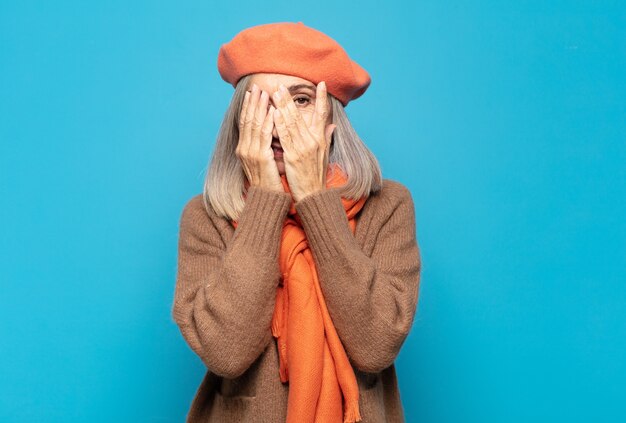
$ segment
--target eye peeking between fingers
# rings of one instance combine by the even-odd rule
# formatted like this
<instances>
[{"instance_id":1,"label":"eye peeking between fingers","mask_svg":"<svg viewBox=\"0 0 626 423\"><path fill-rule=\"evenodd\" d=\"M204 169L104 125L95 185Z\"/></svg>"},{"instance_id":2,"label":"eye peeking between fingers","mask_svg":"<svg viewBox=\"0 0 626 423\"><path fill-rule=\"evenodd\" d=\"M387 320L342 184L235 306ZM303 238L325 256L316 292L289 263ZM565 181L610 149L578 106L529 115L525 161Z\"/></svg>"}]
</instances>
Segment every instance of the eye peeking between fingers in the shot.
<instances>
[{"instance_id":1,"label":"eye peeking between fingers","mask_svg":"<svg viewBox=\"0 0 626 423\"><path fill-rule=\"evenodd\" d=\"M312 98L306 95L300 95L293 98L294 103L299 106L306 107L312 104ZM267 111L269 111L270 106L269 102L267 106ZM251 95L251 91L246 92ZM260 101L260 96L259 99Z\"/></svg>"},{"instance_id":2,"label":"eye peeking between fingers","mask_svg":"<svg viewBox=\"0 0 626 423\"><path fill-rule=\"evenodd\" d=\"M297 96L299 97L295 97L293 101L294 101L296 105L307 106L311 103L311 99L307 96ZM299 102L303 100L305 101L301 102Z\"/></svg>"}]
</instances>

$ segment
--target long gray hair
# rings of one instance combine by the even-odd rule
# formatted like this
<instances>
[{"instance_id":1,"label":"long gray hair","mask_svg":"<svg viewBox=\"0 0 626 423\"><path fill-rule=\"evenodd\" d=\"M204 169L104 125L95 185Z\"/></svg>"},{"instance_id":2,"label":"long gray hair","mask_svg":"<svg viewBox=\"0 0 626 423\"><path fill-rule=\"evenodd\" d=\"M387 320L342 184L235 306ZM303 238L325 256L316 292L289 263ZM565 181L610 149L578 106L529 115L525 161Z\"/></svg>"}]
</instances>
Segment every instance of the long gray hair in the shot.
<instances>
[{"instance_id":1,"label":"long gray hair","mask_svg":"<svg viewBox=\"0 0 626 423\"><path fill-rule=\"evenodd\" d=\"M206 208L212 207L216 214L231 220L238 220L245 203L243 196L246 176L240 161L235 153L239 140L239 117L251 74L248 74L239 80L221 125L212 157L210 161L203 189L203 201ZM377 159L359 137L349 121L341 102L329 93L328 95L332 108L332 123L337 125L333 133L331 146L329 152L329 163L336 163L346 172L348 179L345 185L338 188L340 195L345 198L357 199L371 194L380 190L382 186L382 173Z\"/></svg>"}]
</instances>

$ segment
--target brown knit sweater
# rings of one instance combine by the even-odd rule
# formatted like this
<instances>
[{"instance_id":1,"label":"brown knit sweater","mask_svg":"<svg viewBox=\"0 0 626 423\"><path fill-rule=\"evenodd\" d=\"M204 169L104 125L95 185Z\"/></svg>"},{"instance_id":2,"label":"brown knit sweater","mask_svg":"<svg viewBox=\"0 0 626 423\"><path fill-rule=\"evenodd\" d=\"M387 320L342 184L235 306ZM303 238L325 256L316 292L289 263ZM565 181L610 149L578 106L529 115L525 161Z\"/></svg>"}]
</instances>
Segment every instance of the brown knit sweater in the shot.
<instances>
[{"instance_id":1,"label":"brown knit sweater","mask_svg":"<svg viewBox=\"0 0 626 423\"><path fill-rule=\"evenodd\" d=\"M280 274L278 259L282 226L291 202L290 194L251 186L236 231L227 219L205 210L200 193L190 199L181 213L178 252L178 266L172 314L185 340L208 368L194 398L187 416L186 422L245 422L280 423L286 420L288 385L279 380L279 361L276 343L271 333L271 321ZM316 265L321 286L330 315L355 371L360 393L359 404L363 423L405 422L394 362L412 325L417 307L421 262L416 236L414 205L410 191L398 182L384 178L382 189L369 197L357 218L356 232L352 234L337 188L331 188L308 195L295 205L302 222Z\"/></svg>"}]
</instances>

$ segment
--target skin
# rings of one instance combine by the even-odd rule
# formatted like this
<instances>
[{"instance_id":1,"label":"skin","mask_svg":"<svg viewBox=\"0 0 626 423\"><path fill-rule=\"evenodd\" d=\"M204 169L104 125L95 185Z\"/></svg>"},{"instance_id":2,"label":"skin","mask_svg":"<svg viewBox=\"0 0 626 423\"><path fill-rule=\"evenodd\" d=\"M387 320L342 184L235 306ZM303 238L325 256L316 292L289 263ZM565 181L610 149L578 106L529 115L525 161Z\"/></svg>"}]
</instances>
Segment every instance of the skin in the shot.
<instances>
[{"instance_id":1,"label":"skin","mask_svg":"<svg viewBox=\"0 0 626 423\"><path fill-rule=\"evenodd\" d=\"M255 185L270 189L284 191L280 178L282 174L286 176L292 196L296 202L313 193L325 189L329 150L334 129L326 87L324 80L316 85L305 79L290 75L271 73L258 73L252 75L242 107L239 124L240 137L236 152L242 164L251 186ZM271 143L280 143L284 151L283 157L274 157ZM311 88L302 87L286 88L304 83Z\"/></svg>"}]
</instances>

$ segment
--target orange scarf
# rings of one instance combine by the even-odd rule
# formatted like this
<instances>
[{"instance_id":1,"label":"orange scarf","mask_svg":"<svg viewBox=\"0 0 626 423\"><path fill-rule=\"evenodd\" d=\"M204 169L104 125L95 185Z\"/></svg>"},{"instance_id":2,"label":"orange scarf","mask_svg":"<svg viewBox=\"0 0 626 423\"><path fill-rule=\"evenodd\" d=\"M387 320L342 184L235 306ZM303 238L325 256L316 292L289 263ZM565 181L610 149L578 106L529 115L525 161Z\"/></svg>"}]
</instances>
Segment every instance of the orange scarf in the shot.
<instances>
[{"instance_id":1,"label":"orange scarf","mask_svg":"<svg viewBox=\"0 0 626 423\"><path fill-rule=\"evenodd\" d=\"M318 423L351 423L360 421L358 386L354 372L328 312L318 278L316 267L293 199L288 214L284 222L281 238L279 262L283 278L277 289L275 306L271 328L273 336L277 339L280 363L279 373L282 383L289 381L287 423L313 422ZM349 225L353 233L356 227L355 216L364 205L366 197L355 200L343 198L341 200L347 215ZM347 181L347 177L337 163L329 163L327 171L326 188L341 186ZM285 174L280 176L286 192L290 192Z\"/></svg>"}]
</instances>

